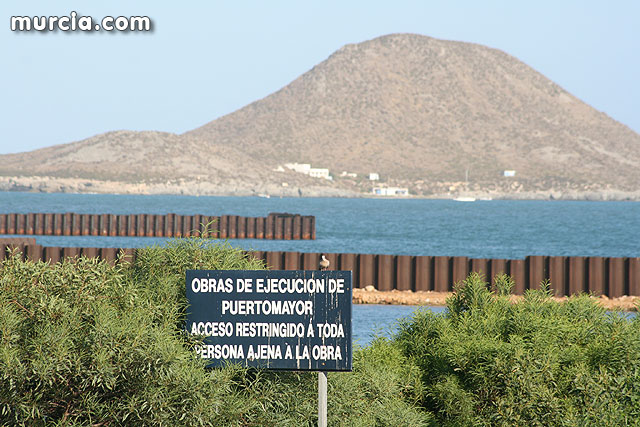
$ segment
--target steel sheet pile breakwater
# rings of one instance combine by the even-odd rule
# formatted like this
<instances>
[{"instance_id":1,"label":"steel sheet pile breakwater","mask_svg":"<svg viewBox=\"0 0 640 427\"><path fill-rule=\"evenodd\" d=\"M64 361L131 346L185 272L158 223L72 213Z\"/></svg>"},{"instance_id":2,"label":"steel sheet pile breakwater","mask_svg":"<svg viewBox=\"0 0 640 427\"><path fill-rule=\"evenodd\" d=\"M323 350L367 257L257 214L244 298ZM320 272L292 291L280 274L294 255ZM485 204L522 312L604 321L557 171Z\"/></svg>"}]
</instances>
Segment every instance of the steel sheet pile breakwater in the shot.
<instances>
[{"instance_id":1,"label":"steel sheet pile breakwater","mask_svg":"<svg viewBox=\"0 0 640 427\"><path fill-rule=\"evenodd\" d=\"M309 240L315 239L315 217L284 213L272 213L265 217L246 217L234 215L211 216L205 215L186 215L168 214L164 215L144 214L119 215L109 214L46 213L9 213L0 215L0 234L19 235L82 236L161 237L177 237L200 236L204 230L205 226L209 225L209 238L250 239Z\"/></svg>"},{"instance_id":2,"label":"steel sheet pile breakwater","mask_svg":"<svg viewBox=\"0 0 640 427\"><path fill-rule=\"evenodd\" d=\"M464 257L356 254L352 253L324 253L330 263L330 270L352 270L354 288L363 288L370 285L381 291L399 290L449 292L453 290L454 284L466 278L471 271L481 273L491 281L497 275L503 273L512 276L515 282L513 294L522 294L528 289L538 289L544 280L549 280L554 294L560 296L588 292L613 298L626 295L640 296L640 258L540 256L529 256L524 259L476 259ZM29 259L56 262L65 257L83 256L98 257L113 262L122 254L127 259L135 259L137 249L52 247L45 247L36 244L35 239L0 239L0 259L5 258L7 247L14 247ZM253 251L248 254L264 261L269 268L275 270L317 270L320 257L320 253Z\"/></svg>"}]
</instances>

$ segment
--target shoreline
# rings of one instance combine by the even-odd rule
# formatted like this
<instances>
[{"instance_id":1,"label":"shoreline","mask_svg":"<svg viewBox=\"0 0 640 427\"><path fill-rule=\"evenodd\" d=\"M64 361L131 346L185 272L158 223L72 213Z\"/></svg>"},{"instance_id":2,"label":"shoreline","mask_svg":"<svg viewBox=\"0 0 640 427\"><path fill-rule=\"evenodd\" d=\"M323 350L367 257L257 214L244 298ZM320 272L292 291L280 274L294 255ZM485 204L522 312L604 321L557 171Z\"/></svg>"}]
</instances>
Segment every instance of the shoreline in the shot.
<instances>
[{"instance_id":1,"label":"shoreline","mask_svg":"<svg viewBox=\"0 0 640 427\"><path fill-rule=\"evenodd\" d=\"M353 289L353 296L352 300L354 304L406 305L427 306L445 306L447 298L453 294L449 292L417 291L401 291L397 290L387 291L381 291L375 290L373 286L362 289L358 288ZM640 296L624 296L617 298L611 298L604 296L597 297L593 296L591 298L608 310L637 311L636 303L640 305ZM524 296L516 295L512 295L510 300L514 303L521 301ZM551 297L555 301L562 302L567 300L567 297Z\"/></svg>"},{"instance_id":2,"label":"shoreline","mask_svg":"<svg viewBox=\"0 0 640 427\"><path fill-rule=\"evenodd\" d=\"M475 190L403 196L381 196L368 192L357 191L353 189L319 185L295 184L285 187L271 183L251 184L244 182L211 182L183 179L164 182L134 182L114 181L83 178L68 178L45 176L0 176L0 191L13 192L78 194L171 195L198 196L235 196L240 197L263 196L277 197L348 198L365 198L391 200L452 200L462 196L474 198L478 201L504 200L587 201L640 201L640 190L628 191L610 188L597 190L591 189L556 189L508 191L486 190Z\"/></svg>"}]
</instances>

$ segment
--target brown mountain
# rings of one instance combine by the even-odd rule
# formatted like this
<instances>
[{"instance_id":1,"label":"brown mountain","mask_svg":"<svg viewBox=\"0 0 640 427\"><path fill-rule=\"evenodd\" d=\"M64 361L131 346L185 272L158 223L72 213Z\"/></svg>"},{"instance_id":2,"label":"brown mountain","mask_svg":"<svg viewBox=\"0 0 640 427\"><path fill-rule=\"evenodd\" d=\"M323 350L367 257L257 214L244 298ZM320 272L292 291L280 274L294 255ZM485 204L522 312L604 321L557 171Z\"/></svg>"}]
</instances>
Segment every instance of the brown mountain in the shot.
<instances>
[{"instance_id":1,"label":"brown mountain","mask_svg":"<svg viewBox=\"0 0 640 427\"><path fill-rule=\"evenodd\" d=\"M439 40L423 36L402 34L382 37L359 44L346 46L278 92L188 133L209 141L233 145L276 163L280 159L326 165L334 170L373 171L399 178L454 181L463 179L468 167L472 179L496 179L504 169L515 169L519 176L535 179L557 176L577 181L619 184L637 182L640 159L640 135L580 101L528 66L501 51L474 44Z\"/></svg>"},{"instance_id":2,"label":"brown mountain","mask_svg":"<svg viewBox=\"0 0 640 427\"><path fill-rule=\"evenodd\" d=\"M56 146L28 153L0 156L0 174L67 175L71 174L123 180L146 178L210 177L224 185L226 180L279 183L300 174L272 172L277 166L287 162L312 163L314 167L329 167L335 177L342 170L359 173L377 172L389 182L410 186L414 192L432 193L445 190L453 183L469 179L468 190L531 190L570 189L580 191L606 189L634 190L640 179L640 135L584 103L525 64L504 52L475 44L440 40L413 34L395 34L344 47L282 89L239 110L182 135L153 132L113 132L71 144ZM296 183L301 187L313 182L327 186L365 189L367 184L357 180L316 181L304 178ZM506 168L516 170L517 184L501 175Z\"/></svg>"}]
</instances>

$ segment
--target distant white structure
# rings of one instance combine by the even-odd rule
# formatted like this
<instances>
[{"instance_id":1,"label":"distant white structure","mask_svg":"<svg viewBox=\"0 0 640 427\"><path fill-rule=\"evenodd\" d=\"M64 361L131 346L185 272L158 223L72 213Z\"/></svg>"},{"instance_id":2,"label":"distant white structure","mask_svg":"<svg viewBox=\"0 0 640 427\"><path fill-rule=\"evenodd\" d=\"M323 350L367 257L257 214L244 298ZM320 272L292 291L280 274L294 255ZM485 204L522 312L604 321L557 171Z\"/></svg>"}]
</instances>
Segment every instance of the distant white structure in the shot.
<instances>
[{"instance_id":1,"label":"distant white structure","mask_svg":"<svg viewBox=\"0 0 640 427\"><path fill-rule=\"evenodd\" d=\"M376 181L380 179L378 173L372 172L373 173L369 173L369 180L374 181Z\"/></svg>"},{"instance_id":2,"label":"distant white structure","mask_svg":"<svg viewBox=\"0 0 640 427\"><path fill-rule=\"evenodd\" d=\"M325 168L312 168L311 164L289 163L285 163L285 167L296 172L305 174L315 178L322 178L330 180L334 180L332 176L330 176L329 169Z\"/></svg>"},{"instance_id":3,"label":"distant white structure","mask_svg":"<svg viewBox=\"0 0 640 427\"><path fill-rule=\"evenodd\" d=\"M503 175L505 177L514 177L516 173L516 171L514 170L504 170Z\"/></svg>"},{"instance_id":4,"label":"distant white structure","mask_svg":"<svg viewBox=\"0 0 640 427\"><path fill-rule=\"evenodd\" d=\"M342 177L348 177L355 178L357 177L357 173L353 173L345 171L344 171L339 175Z\"/></svg>"},{"instance_id":5,"label":"distant white structure","mask_svg":"<svg viewBox=\"0 0 640 427\"><path fill-rule=\"evenodd\" d=\"M290 163L285 163L285 167L299 173L307 174L308 175L312 165L308 164Z\"/></svg>"},{"instance_id":6,"label":"distant white structure","mask_svg":"<svg viewBox=\"0 0 640 427\"><path fill-rule=\"evenodd\" d=\"M286 170L280 165L275 169L274 170L274 171L279 172L283 172Z\"/></svg>"},{"instance_id":7,"label":"distant white structure","mask_svg":"<svg viewBox=\"0 0 640 427\"><path fill-rule=\"evenodd\" d=\"M330 179L329 170L330 169L324 168L310 168L308 173L310 177L319 178Z\"/></svg>"},{"instance_id":8,"label":"distant white structure","mask_svg":"<svg viewBox=\"0 0 640 427\"><path fill-rule=\"evenodd\" d=\"M372 191L373 194L383 196L408 196L409 194L408 188L392 187L374 187Z\"/></svg>"}]
</instances>

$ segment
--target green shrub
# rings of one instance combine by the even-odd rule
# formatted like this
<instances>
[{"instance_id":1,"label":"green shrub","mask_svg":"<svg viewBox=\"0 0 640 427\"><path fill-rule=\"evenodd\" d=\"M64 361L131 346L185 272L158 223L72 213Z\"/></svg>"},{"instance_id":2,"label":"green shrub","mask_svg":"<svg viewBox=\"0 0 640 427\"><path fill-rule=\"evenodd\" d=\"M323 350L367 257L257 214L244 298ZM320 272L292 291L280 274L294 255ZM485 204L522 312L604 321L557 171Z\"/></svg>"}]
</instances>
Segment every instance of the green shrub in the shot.
<instances>
[{"instance_id":1,"label":"green shrub","mask_svg":"<svg viewBox=\"0 0 640 427\"><path fill-rule=\"evenodd\" d=\"M255 268L261 266L241 252L226 246L205 247L194 239L171 244L163 254L157 247L142 251L134 264L119 262L112 266L106 262L82 257L53 264L25 261L16 255L2 261L0 272L0 424L106 424L113 423L171 425L190 425L207 424L216 419L235 419L237 409L225 402L233 387L234 370L207 371L193 355L192 344L179 328L186 303L184 295L184 274L159 265L166 260L179 261L181 266L233 268Z\"/></svg>"},{"instance_id":2,"label":"green shrub","mask_svg":"<svg viewBox=\"0 0 640 427\"><path fill-rule=\"evenodd\" d=\"M587 296L571 297L565 304L552 301L546 283L541 290L527 292L522 302L513 305L506 295L513 282L505 276L498 278L498 294L491 292L481 276L472 273L459 287L447 303L449 312L442 316L424 310L402 323L397 339L406 356L420 367L425 391L421 404L424 409L435 414L439 423L445 425L639 425L640 418L640 320L627 320L619 313L608 313Z\"/></svg>"},{"instance_id":3,"label":"green shrub","mask_svg":"<svg viewBox=\"0 0 640 427\"><path fill-rule=\"evenodd\" d=\"M419 411L415 405L424 397L419 368L404 356L399 346L385 338L377 338L370 346L360 349L354 353L354 373L333 373L328 375L329 387L329 420L332 425L361 426L411 426L432 425L433 417L428 413Z\"/></svg>"}]
</instances>

